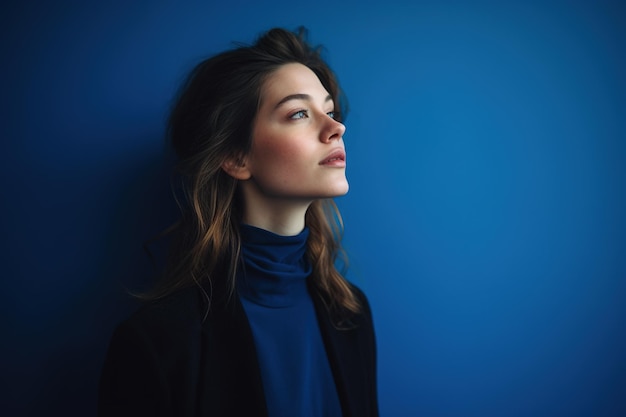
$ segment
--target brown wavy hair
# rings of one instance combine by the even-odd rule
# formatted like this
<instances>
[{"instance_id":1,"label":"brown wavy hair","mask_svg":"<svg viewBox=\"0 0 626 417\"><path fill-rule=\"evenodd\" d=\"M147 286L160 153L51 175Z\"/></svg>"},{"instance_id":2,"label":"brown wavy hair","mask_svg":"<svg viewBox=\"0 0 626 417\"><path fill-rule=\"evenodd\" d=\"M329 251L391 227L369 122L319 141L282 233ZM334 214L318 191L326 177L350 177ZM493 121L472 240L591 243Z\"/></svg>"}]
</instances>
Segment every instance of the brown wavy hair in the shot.
<instances>
[{"instance_id":1,"label":"brown wavy hair","mask_svg":"<svg viewBox=\"0 0 626 417\"><path fill-rule=\"evenodd\" d=\"M334 101L335 118L341 122L347 104L334 74L321 56L321 47L312 48L306 41L306 30L302 28L296 33L276 28L264 33L252 46L240 46L204 60L194 68L184 85L169 118L168 137L178 158L177 171L180 187L177 199L181 210L181 218L171 229L175 236L163 280L145 297L151 299L161 298L181 288L196 285L202 289L209 306L219 291L233 295L241 243L239 229L242 213L242 202L238 192L238 181L223 171L222 166L225 161L244 157L251 150L253 125L259 106L262 85L269 75L285 64L298 63L305 65L315 73ZM350 286L336 268L335 263L343 254L340 242L343 232L343 225L340 214L331 198L313 201L307 211L304 222L310 230L307 245L307 255L313 267L311 285L319 293L330 311L336 313L358 312L361 307Z\"/></svg>"}]
</instances>

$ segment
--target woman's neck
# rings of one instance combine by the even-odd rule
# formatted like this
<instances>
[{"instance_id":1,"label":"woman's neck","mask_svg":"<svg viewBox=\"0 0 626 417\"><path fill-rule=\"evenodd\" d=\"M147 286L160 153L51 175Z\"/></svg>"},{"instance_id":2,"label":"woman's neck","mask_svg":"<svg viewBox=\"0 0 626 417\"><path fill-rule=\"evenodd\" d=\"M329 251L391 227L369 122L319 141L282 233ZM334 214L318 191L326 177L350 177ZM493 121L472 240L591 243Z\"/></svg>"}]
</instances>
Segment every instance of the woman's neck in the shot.
<instances>
[{"instance_id":1,"label":"woman's neck","mask_svg":"<svg viewBox=\"0 0 626 417\"><path fill-rule=\"evenodd\" d=\"M241 184L241 190L244 203L243 223L266 230L282 236L294 236L302 232L305 226L305 216L308 209L313 200L309 198L293 198L272 196L265 193L252 181L246 181Z\"/></svg>"},{"instance_id":2,"label":"woman's neck","mask_svg":"<svg viewBox=\"0 0 626 417\"><path fill-rule=\"evenodd\" d=\"M306 204L284 203L280 204L267 204L247 203L244 210L243 223L263 229L284 236L293 236L299 234L305 228L305 215L310 203Z\"/></svg>"}]
</instances>

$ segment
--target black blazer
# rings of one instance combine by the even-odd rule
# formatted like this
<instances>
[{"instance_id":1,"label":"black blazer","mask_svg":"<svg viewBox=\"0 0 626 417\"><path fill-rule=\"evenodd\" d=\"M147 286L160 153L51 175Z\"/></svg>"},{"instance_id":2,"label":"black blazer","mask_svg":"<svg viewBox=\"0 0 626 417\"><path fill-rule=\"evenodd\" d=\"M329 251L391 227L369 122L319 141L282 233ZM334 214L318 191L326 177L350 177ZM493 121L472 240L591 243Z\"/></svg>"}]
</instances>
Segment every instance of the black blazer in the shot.
<instances>
[{"instance_id":1,"label":"black blazer","mask_svg":"<svg viewBox=\"0 0 626 417\"><path fill-rule=\"evenodd\" d=\"M100 381L98 409L98 416L173 416L178 417L207 416L212 417L225 416L268 417L260 370L251 329L240 300L236 295L224 302L214 302L205 321L206 305L199 288L188 288L161 300L148 304L118 326L112 337ZM318 293L311 291L321 333L337 389L344 417L359 417L378 416L376 377L376 346L370 308L366 298L358 288L352 287L363 307L361 314L352 317L347 330L337 330Z\"/></svg>"}]
</instances>

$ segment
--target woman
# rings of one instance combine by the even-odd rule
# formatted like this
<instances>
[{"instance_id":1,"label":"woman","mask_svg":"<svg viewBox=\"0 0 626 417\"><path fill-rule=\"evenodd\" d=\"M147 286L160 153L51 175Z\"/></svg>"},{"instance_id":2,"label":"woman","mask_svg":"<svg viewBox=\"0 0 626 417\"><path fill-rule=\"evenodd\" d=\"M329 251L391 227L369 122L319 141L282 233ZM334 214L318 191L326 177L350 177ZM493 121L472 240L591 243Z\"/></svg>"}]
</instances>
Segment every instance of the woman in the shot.
<instances>
[{"instance_id":1,"label":"woman","mask_svg":"<svg viewBox=\"0 0 626 417\"><path fill-rule=\"evenodd\" d=\"M297 34L275 28L262 35L254 45L224 52L199 64L192 73L169 119L169 134L178 158L184 194L181 219L176 228L176 241L163 282L152 292L150 301L114 331L100 383L99 410L100 416L378 416L374 333L369 305L362 292L343 278L334 266L340 250L341 218L331 198L348 192L339 88L335 77L320 55L305 42L303 29Z\"/></svg>"}]
</instances>

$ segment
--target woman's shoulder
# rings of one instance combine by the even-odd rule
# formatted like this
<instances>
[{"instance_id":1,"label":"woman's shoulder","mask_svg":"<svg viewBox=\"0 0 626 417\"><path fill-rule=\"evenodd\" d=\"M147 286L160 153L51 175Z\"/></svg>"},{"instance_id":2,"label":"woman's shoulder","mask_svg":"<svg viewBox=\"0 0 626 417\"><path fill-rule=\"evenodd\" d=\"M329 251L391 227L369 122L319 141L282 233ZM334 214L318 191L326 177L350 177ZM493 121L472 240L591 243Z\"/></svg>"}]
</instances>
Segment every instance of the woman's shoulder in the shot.
<instances>
[{"instance_id":1,"label":"woman's shoulder","mask_svg":"<svg viewBox=\"0 0 626 417\"><path fill-rule=\"evenodd\" d=\"M359 301L368 302L367 297L363 291L359 286L353 282L349 281L347 281L348 285L353 293L359 300Z\"/></svg>"},{"instance_id":2,"label":"woman's shoulder","mask_svg":"<svg viewBox=\"0 0 626 417\"><path fill-rule=\"evenodd\" d=\"M146 303L128 318L119 324L112 335L104 362L100 381L99 396L99 415L168 415L173 399L183 397L191 381L196 381L195 374L200 356L202 336L202 304L198 289L189 288L179 291L161 299Z\"/></svg>"},{"instance_id":3,"label":"woman's shoulder","mask_svg":"<svg viewBox=\"0 0 626 417\"><path fill-rule=\"evenodd\" d=\"M361 288L352 282L347 282L352 292L358 301L362 309L360 313L370 318L371 318L371 309L368 298L365 293L361 289Z\"/></svg>"},{"instance_id":4,"label":"woman's shoulder","mask_svg":"<svg viewBox=\"0 0 626 417\"><path fill-rule=\"evenodd\" d=\"M190 287L181 290L159 299L147 302L120 324L116 329L116 333L132 333L156 345L166 345L177 340L187 340L195 334L199 335L204 317L202 295L197 288Z\"/></svg>"},{"instance_id":5,"label":"woman's shoulder","mask_svg":"<svg viewBox=\"0 0 626 417\"><path fill-rule=\"evenodd\" d=\"M342 307L335 310L327 310L330 320L335 323L335 328L343 330L349 330L368 333L369 332L373 332L373 322L371 309L369 301L364 291L358 286L352 282L346 281L352 293L358 304L358 311L350 311L346 308Z\"/></svg>"}]
</instances>

